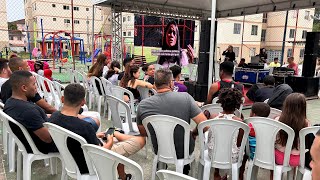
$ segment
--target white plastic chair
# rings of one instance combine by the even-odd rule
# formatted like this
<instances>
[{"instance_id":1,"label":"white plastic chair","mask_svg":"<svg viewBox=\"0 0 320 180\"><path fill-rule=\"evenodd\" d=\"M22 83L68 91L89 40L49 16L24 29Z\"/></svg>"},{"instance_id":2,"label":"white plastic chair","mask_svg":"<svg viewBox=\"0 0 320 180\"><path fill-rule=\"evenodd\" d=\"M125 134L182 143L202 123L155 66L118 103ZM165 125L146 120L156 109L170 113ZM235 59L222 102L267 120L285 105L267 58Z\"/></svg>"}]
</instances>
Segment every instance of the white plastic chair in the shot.
<instances>
[{"instance_id":1,"label":"white plastic chair","mask_svg":"<svg viewBox=\"0 0 320 180\"><path fill-rule=\"evenodd\" d=\"M189 79L192 81L197 81L197 71L198 65L196 64L190 64L192 63L188 64L189 75Z\"/></svg>"},{"instance_id":2,"label":"white plastic chair","mask_svg":"<svg viewBox=\"0 0 320 180\"><path fill-rule=\"evenodd\" d=\"M139 91L141 98L141 100L145 99L149 97L150 97L150 91L153 92L156 90L152 91L153 90L145 87L138 86L137 89Z\"/></svg>"},{"instance_id":3,"label":"white plastic chair","mask_svg":"<svg viewBox=\"0 0 320 180\"><path fill-rule=\"evenodd\" d=\"M145 118L142 122L145 129L148 135L148 140L151 141L151 136L148 127L149 122L154 129L157 140L158 148L158 152L154 157L152 171L152 176L151 180L155 180L156 170L158 161L169 164L175 164L176 168L176 172L183 173L183 166L193 162L195 158L194 153L190 154L189 149L190 133L191 129L190 125L186 122L178 118L166 115L153 115ZM175 146L174 141L174 130L177 125L181 125L184 130L184 159L177 159ZM194 170L195 168L190 167Z\"/></svg>"},{"instance_id":4,"label":"white plastic chair","mask_svg":"<svg viewBox=\"0 0 320 180\"><path fill-rule=\"evenodd\" d=\"M197 180L194 178L189 176L176 172L168 170L160 170L156 172L157 175L160 180Z\"/></svg>"},{"instance_id":5,"label":"white plastic chair","mask_svg":"<svg viewBox=\"0 0 320 180\"><path fill-rule=\"evenodd\" d=\"M118 98L119 99L123 100L123 98L126 92L127 95L129 95L129 105L131 113L131 116L134 120L136 117L136 115L134 103L135 100L133 95L132 92L126 89L119 86L114 86L112 89L112 94L113 96ZM121 113L123 114L125 113L123 109L121 107L120 109Z\"/></svg>"},{"instance_id":6,"label":"white plastic chair","mask_svg":"<svg viewBox=\"0 0 320 180\"><path fill-rule=\"evenodd\" d=\"M281 116L282 111L274 108L270 108L270 113L268 117L268 118L273 119L274 119Z\"/></svg>"},{"instance_id":7,"label":"white plastic chair","mask_svg":"<svg viewBox=\"0 0 320 180\"><path fill-rule=\"evenodd\" d=\"M116 97L110 95L106 95L107 102L109 107L111 111L111 118L114 126L120 128L127 134L135 135L140 134L138 127L136 123L137 122L132 122L131 114L130 112L130 108L128 104L122 100ZM125 111L125 115L126 121L124 122L122 121L121 116L124 114L121 114L119 108L121 107L125 107L123 108Z\"/></svg>"},{"instance_id":8,"label":"white plastic chair","mask_svg":"<svg viewBox=\"0 0 320 180\"><path fill-rule=\"evenodd\" d=\"M211 113L209 114L217 114L223 111L223 109L220 104L219 104L213 103L215 104L208 104L201 107L202 112L205 112L203 111L207 110Z\"/></svg>"},{"instance_id":9,"label":"white plastic chair","mask_svg":"<svg viewBox=\"0 0 320 180\"><path fill-rule=\"evenodd\" d=\"M57 172L57 163L55 158L59 158L61 161L61 157L59 153L52 153L44 154L39 151L35 144L26 128L18 122L12 118L2 111L0 111L0 115L2 118L3 122L7 129L9 133L14 139L18 147L17 160L17 179L21 179L21 167L23 164L23 179L26 180L31 180L31 170L32 162L36 160L42 160L50 158L51 170L51 174L56 174ZM21 131L26 139L32 151L32 153L28 153L24 145L13 132L9 123L14 126L18 127ZM64 172L66 171L62 170L62 174L66 173ZM23 158L22 162L21 163L21 158ZM62 164L63 166L63 161Z\"/></svg>"},{"instance_id":10,"label":"white plastic chair","mask_svg":"<svg viewBox=\"0 0 320 180\"><path fill-rule=\"evenodd\" d=\"M110 150L94 145L88 144L84 144L86 145L82 145L82 148L89 158L95 168L96 173L99 179L100 180L113 180L118 179L118 177L117 168L118 164L123 164L124 166L129 168L133 172L135 179L139 180L143 180L144 179L143 175L143 171L140 165L133 161Z\"/></svg>"},{"instance_id":11,"label":"white plastic chair","mask_svg":"<svg viewBox=\"0 0 320 180\"><path fill-rule=\"evenodd\" d=\"M4 123L6 117L0 115L0 119L2 122L2 138L3 150L3 154L7 155L8 162L9 168L9 172L15 172L15 153L16 155L15 148L15 142L12 135L10 134L9 133ZM0 111L3 111L4 105L1 101L0 104Z\"/></svg>"},{"instance_id":12,"label":"white plastic chair","mask_svg":"<svg viewBox=\"0 0 320 180\"><path fill-rule=\"evenodd\" d=\"M260 117L252 117L244 121L248 124L251 123L255 131L256 143L256 147L254 156L253 160L249 160L249 164L247 172L247 180L256 179L258 171L258 167L274 171L273 176L273 180L280 180L282 176L283 172L287 172L291 171L291 167L289 165L289 160L293 142L295 134L292 128L278 121L273 120L268 118ZM285 148L283 165L275 165L275 143L277 134L281 130L285 131L288 135L287 142ZM291 175L291 173L288 173L289 178Z\"/></svg>"},{"instance_id":13,"label":"white plastic chair","mask_svg":"<svg viewBox=\"0 0 320 180\"><path fill-rule=\"evenodd\" d=\"M44 123L44 126L47 127L49 131L51 136L55 143L60 153L64 163L63 169L67 172L62 175L61 179L67 179L67 175L72 178L74 178L80 180L96 180L98 179L93 169L93 167L86 153L84 151L84 157L86 161L87 167L89 171L89 174L81 174L77 165L73 157L68 148L67 143L67 138L71 138L79 142L81 146L87 143L85 139L79 135L59 126L52 123ZM79 149L79 151L81 150L83 149Z\"/></svg>"},{"instance_id":14,"label":"white plastic chair","mask_svg":"<svg viewBox=\"0 0 320 180\"><path fill-rule=\"evenodd\" d=\"M92 107L92 99L97 100L97 110L101 115L101 110L102 102L103 98L105 95L102 83L100 79L94 76L90 77L90 84L89 101L89 109L93 108ZM97 86L99 86L101 94L100 95Z\"/></svg>"},{"instance_id":15,"label":"white plastic chair","mask_svg":"<svg viewBox=\"0 0 320 180\"><path fill-rule=\"evenodd\" d=\"M245 147L249 133L250 129L245 123L238 121L234 120L218 119L214 119L212 120L208 120L203 122L198 125L199 138L200 144L200 161L198 171L198 179L209 180L211 167L222 169L232 169L232 179L237 180L239 176L239 169L242 164L242 160L244 152ZM239 153L238 161L234 163L232 161L232 147L234 143L234 137L238 132L241 128L244 132L240 148ZM215 138L214 147L212 151L211 160L209 156L208 151L205 147L206 140L203 131L208 125L212 129L213 135Z\"/></svg>"},{"instance_id":16,"label":"white plastic chair","mask_svg":"<svg viewBox=\"0 0 320 180\"><path fill-rule=\"evenodd\" d=\"M105 95L112 95L112 87L114 87L114 85L108 80L103 77L100 77L103 87ZM108 108L108 120L111 120L111 114L110 110L107 106L107 103L105 98L104 107L104 118L105 116L106 111Z\"/></svg>"},{"instance_id":17,"label":"white plastic chair","mask_svg":"<svg viewBox=\"0 0 320 180\"><path fill-rule=\"evenodd\" d=\"M300 163L297 174L297 180L302 180L304 175L306 171L310 171L310 169L307 169L305 166L305 153L308 151L310 151L310 149L306 149L305 144L305 139L308 134L310 134L317 135L315 134L319 131L320 127L315 126L313 127L307 127L300 130L299 134L300 148L299 146L300 154Z\"/></svg>"},{"instance_id":18,"label":"white plastic chair","mask_svg":"<svg viewBox=\"0 0 320 180\"><path fill-rule=\"evenodd\" d=\"M221 104L209 104L202 106L201 109L203 113L206 109L207 110L209 111L211 115L214 114L220 114L218 113L223 112L223 107L222 109ZM234 113L237 117L241 118L241 113L237 108Z\"/></svg>"},{"instance_id":19,"label":"white plastic chair","mask_svg":"<svg viewBox=\"0 0 320 180\"><path fill-rule=\"evenodd\" d=\"M42 98L44 95L43 90L42 92L42 88L39 77L41 75L36 74L38 73L32 72L31 72L35 78L36 80L37 91Z\"/></svg>"},{"instance_id":20,"label":"white plastic chair","mask_svg":"<svg viewBox=\"0 0 320 180\"><path fill-rule=\"evenodd\" d=\"M44 85L47 84L48 89L46 87L47 96L48 96L46 100L47 100L47 101L50 105L54 105L56 109L59 109L61 105L59 97L57 93L56 94L56 90L52 81L46 78L43 78L44 84ZM49 89L49 91L47 90Z\"/></svg>"}]
</instances>

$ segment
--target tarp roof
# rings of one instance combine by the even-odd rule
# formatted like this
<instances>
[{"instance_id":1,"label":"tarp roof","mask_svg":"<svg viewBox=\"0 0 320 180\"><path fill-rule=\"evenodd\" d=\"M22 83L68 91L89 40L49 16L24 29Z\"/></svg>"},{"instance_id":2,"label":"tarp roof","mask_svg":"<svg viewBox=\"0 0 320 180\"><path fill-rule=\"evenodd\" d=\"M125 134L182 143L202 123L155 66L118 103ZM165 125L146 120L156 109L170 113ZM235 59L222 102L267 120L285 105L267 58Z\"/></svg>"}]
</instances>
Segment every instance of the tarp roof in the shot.
<instances>
[{"instance_id":1,"label":"tarp roof","mask_svg":"<svg viewBox=\"0 0 320 180\"><path fill-rule=\"evenodd\" d=\"M294 9L298 9L314 7L320 6L320 0L216 0L216 17L227 17L245 15L276 11L280 11ZM143 10L143 8L148 9L154 11L155 7L159 9L159 15L166 15L162 13L168 10L174 10L181 11L187 13L200 14L204 18L210 17L211 13L211 0L93 0L93 3L100 6L107 6L120 7L129 11L130 13L132 9L138 9ZM147 13L142 11L142 14ZM187 12L182 10L188 10Z\"/></svg>"}]
</instances>

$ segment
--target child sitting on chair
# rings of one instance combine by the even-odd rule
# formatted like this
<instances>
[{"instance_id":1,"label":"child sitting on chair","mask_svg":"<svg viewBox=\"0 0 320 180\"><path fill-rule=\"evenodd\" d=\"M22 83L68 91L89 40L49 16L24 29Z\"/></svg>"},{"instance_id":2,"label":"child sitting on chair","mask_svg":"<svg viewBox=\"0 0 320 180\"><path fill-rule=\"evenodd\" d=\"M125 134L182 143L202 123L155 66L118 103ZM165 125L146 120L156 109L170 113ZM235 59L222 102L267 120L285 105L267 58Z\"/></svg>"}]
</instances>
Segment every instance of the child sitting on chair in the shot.
<instances>
[{"instance_id":1,"label":"child sitting on chair","mask_svg":"<svg viewBox=\"0 0 320 180\"><path fill-rule=\"evenodd\" d=\"M222 119L237 120L242 121L242 119L234 115L235 110L240 108L240 106L242 103L242 93L238 90L234 88L224 88L226 89L222 89L219 95L219 99L216 103L220 103L222 108L223 108L223 111L218 114L214 114L210 115L211 120L212 119ZM242 129L237 133L235 133L234 140L234 142L232 146L232 161L234 162L238 161L239 153L239 147L241 144L243 133ZM208 144L207 142L208 150L208 154L210 158L214 147L214 143L215 139L213 131L210 127L208 133ZM214 176L215 179L220 179L221 177L219 173L219 169L215 169ZM208 116L207 112L204 113ZM227 176L223 177L224 178Z\"/></svg>"}]
</instances>

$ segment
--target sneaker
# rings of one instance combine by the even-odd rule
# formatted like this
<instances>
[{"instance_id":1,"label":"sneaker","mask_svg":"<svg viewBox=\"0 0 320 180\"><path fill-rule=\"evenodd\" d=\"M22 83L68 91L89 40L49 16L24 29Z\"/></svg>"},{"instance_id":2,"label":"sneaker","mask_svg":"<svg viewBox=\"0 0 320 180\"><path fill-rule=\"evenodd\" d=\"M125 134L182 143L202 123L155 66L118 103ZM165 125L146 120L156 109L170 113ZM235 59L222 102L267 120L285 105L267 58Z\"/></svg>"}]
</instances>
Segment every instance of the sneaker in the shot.
<instances>
[{"instance_id":1,"label":"sneaker","mask_svg":"<svg viewBox=\"0 0 320 180\"><path fill-rule=\"evenodd\" d=\"M133 176L130 174L126 174L126 179L124 180L133 180ZM119 180L121 180L120 176L118 179Z\"/></svg>"},{"instance_id":2,"label":"sneaker","mask_svg":"<svg viewBox=\"0 0 320 180\"><path fill-rule=\"evenodd\" d=\"M126 180L132 180L133 178L134 177L130 174L126 174Z\"/></svg>"}]
</instances>

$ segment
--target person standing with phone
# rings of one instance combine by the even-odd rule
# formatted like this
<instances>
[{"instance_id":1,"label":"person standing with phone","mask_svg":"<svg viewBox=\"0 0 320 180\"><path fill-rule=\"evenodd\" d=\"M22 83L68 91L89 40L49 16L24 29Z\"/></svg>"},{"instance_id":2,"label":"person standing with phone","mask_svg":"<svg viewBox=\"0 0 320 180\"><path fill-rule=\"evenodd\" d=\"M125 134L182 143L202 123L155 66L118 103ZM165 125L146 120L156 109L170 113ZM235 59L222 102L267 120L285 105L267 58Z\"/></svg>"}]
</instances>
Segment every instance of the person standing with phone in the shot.
<instances>
[{"instance_id":1,"label":"person standing with phone","mask_svg":"<svg viewBox=\"0 0 320 180\"><path fill-rule=\"evenodd\" d=\"M57 111L51 115L49 122L53 123L73 132L81 136L86 140L88 144L93 144L98 145L115 152L119 154L127 157L139 151L145 144L145 138L138 136L134 136L123 134L117 131L113 128L109 128L107 132L100 132L96 133L95 127L97 122L92 118L84 118L78 114L80 109L85 103L85 91L83 87L79 84L69 84L64 91L64 95L61 99L64 104L61 111ZM88 170L81 146L80 144L74 141L70 141L68 144L68 148L70 152L74 158L78 166L80 173L84 174L88 173ZM128 180L132 179L132 175L125 173L123 164L119 164L117 170L118 170L119 178L123 180ZM114 143L113 138L117 138L118 142Z\"/></svg>"},{"instance_id":2,"label":"person standing with phone","mask_svg":"<svg viewBox=\"0 0 320 180\"><path fill-rule=\"evenodd\" d=\"M225 56L225 61L229 61L234 62L235 60L235 53L233 51L233 46L231 45L227 46L229 47L221 54Z\"/></svg>"}]
</instances>

